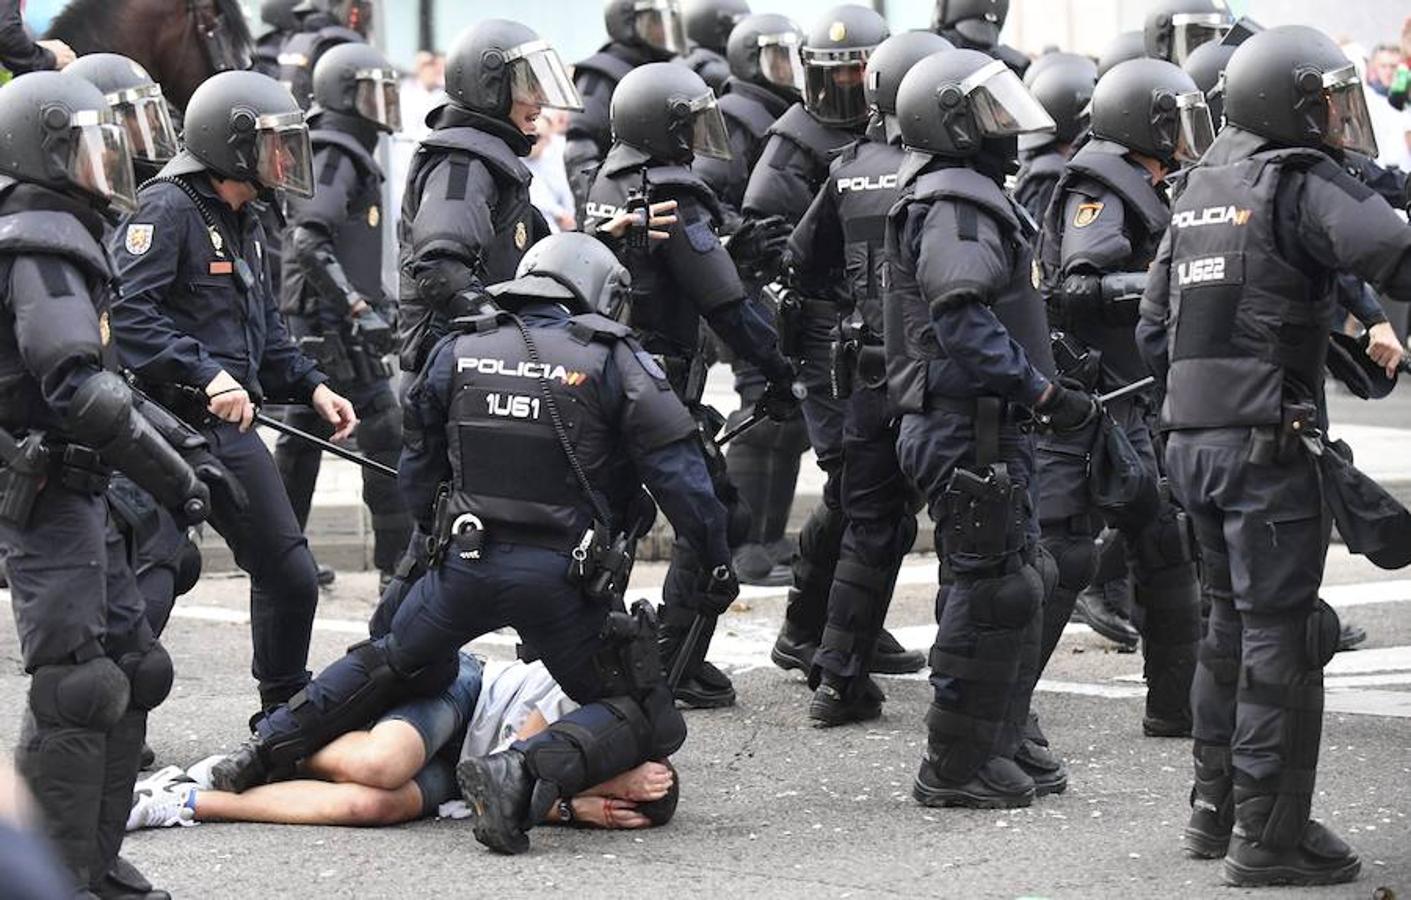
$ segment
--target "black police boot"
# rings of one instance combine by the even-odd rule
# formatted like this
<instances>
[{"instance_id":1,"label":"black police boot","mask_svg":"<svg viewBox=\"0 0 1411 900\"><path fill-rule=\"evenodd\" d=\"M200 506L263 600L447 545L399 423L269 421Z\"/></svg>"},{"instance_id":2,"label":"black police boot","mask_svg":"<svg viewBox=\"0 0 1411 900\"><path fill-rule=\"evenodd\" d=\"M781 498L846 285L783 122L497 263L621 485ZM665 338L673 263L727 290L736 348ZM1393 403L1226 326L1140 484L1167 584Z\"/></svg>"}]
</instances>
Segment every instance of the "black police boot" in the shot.
<instances>
[{"instance_id":1,"label":"black police boot","mask_svg":"<svg viewBox=\"0 0 1411 900\"><path fill-rule=\"evenodd\" d=\"M1068 771L1063 761L1046 746L1028 738L1023 738L1015 752L1014 761L1034 782L1034 792L1036 797L1060 794L1064 792L1068 785Z\"/></svg>"},{"instance_id":2,"label":"black police boot","mask_svg":"<svg viewBox=\"0 0 1411 900\"><path fill-rule=\"evenodd\" d=\"M316 573L317 582L320 588L328 588L332 586L336 580L336 571L331 567L321 564L317 564L316 569Z\"/></svg>"},{"instance_id":3,"label":"black police boot","mask_svg":"<svg viewBox=\"0 0 1411 900\"><path fill-rule=\"evenodd\" d=\"M250 737L234 751L215 764L211 770L211 781L213 789L241 794L251 788L268 782L270 774L268 766L261 753L262 741L257 737Z\"/></svg>"},{"instance_id":4,"label":"black police boot","mask_svg":"<svg viewBox=\"0 0 1411 900\"><path fill-rule=\"evenodd\" d=\"M104 900L170 900L171 895L166 891L155 889L149 880L129 861L119 856L99 884L91 889L91 894Z\"/></svg>"},{"instance_id":5,"label":"black police boot","mask_svg":"<svg viewBox=\"0 0 1411 900\"><path fill-rule=\"evenodd\" d=\"M1229 747L1196 741L1194 745L1194 779L1190 794L1191 816L1183 834L1182 846L1188 856L1199 859L1220 859L1226 855L1234 820L1231 751Z\"/></svg>"},{"instance_id":6,"label":"black police boot","mask_svg":"<svg viewBox=\"0 0 1411 900\"><path fill-rule=\"evenodd\" d=\"M804 629L786 618L771 652L771 660L779 667L786 670L799 670L806 673L811 670L814 656L818 648L818 636L806 633Z\"/></svg>"},{"instance_id":7,"label":"black police boot","mask_svg":"<svg viewBox=\"0 0 1411 900\"><path fill-rule=\"evenodd\" d=\"M1147 691L1143 729L1144 734L1150 737L1189 737L1191 733L1190 691L1196 659L1195 644L1157 644L1148 640L1145 645L1145 671Z\"/></svg>"},{"instance_id":8,"label":"black police boot","mask_svg":"<svg viewBox=\"0 0 1411 900\"><path fill-rule=\"evenodd\" d=\"M470 810L476 840L493 851L509 855L524 853L529 847L527 831L531 824L531 803L535 782L522 752L512 749L484 757L471 757L460 762L456 769L457 781Z\"/></svg>"},{"instance_id":9,"label":"black police boot","mask_svg":"<svg viewBox=\"0 0 1411 900\"><path fill-rule=\"evenodd\" d=\"M1366 630L1354 623L1343 621L1336 652L1342 652L1354 649L1368 638Z\"/></svg>"},{"instance_id":10,"label":"black police boot","mask_svg":"<svg viewBox=\"0 0 1411 900\"><path fill-rule=\"evenodd\" d=\"M1130 617L1130 583L1124 576L1099 584L1092 584L1079 593L1074 608L1074 619L1088 625L1099 635L1119 645L1120 650L1128 653L1136 649L1140 636Z\"/></svg>"},{"instance_id":11,"label":"black police boot","mask_svg":"<svg viewBox=\"0 0 1411 900\"><path fill-rule=\"evenodd\" d=\"M808 716L816 727L832 727L854 722L870 721L880 717L885 695L879 686L867 675L861 675L855 678L847 678L825 671L808 707Z\"/></svg>"},{"instance_id":12,"label":"black police boot","mask_svg":"<svg viewBox=\"0 0 1411 900\"><path fill-rule=\"evenodd\" d=\"M1001 757L994 757L987 761L966 781L958 783L944 779L937 772L933 761L938 755L934 750L928 749L914 782L913 795L918 802L928 807L962 807L980 809L999 809L1029 807L1035 796L1035 782L1015 761Z\"/></svg>"},{"instance_id":13,"label":"black police boot","mask_svg":"<svg viewBox=\"0 0 1411 900\"><path fill-rule=\"evenodd\" d=\"M756 543L748 543L738 548L734 553L733 562L738 579L743 584L768 587L785 587L792 583L792 571L789 566L777 564L766 546Z\"/></svg>"},{"instance_id":14,"label":"black police boot","mask_svg":"<svg viewBox=\"0 0 1411 900\"><path fill-rule=\"evenodd\" d=\"M687 661L684 673L674 692L675 699L687 708L703 709L728 707L735 703L736 693L729 677L704 658L717 621L711 617L702 633L700 640L693 650L693 658ZM682 616L679 623L669 610L664 612L659 629L659 647L664 669L669 673L675 666L677 653L685 651L682 646L690 626L691 618Z\"/></svg>"},{"instance_id":15,"label":"black police boot","mask_svg":"<svg viewBox=\"0 0 1411 900\"><path fill-rule=\"evenodd\" d=\"M876 674L901 675L919 672L926 666L927 658L925 654L919 651L908 650L885 628L879 633L874 653L869 664L869 671Z\"/></svg>"},{"instance_id":16,"label":"black police boot","mask_svg":"<svg viewBox=\"0 0 1411 900\"><path fill-rule=\"evenodd\" d=\"M1228 850L1224 860L1223 877L1227 884L1243 887L1278 885L1310 886L1340 884L1355 880L1360 872L1360 859L1348 844L1325 826L1315 820L1306 821L1297 840L1292 846L1271 847L1260 840L1277 798L1270 794L1246 794L1244 788L1236 786L1234 790L1234 826Z\"/></svg>"}]
</instances>

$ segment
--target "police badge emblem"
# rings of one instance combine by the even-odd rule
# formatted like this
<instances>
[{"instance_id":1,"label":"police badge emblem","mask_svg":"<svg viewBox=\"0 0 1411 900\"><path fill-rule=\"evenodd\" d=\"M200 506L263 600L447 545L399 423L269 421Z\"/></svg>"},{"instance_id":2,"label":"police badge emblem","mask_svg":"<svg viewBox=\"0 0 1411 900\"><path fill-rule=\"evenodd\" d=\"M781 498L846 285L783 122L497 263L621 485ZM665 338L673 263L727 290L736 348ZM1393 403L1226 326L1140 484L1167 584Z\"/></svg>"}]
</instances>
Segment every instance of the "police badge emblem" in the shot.
<instances>
[{"instance_id":1,"label":"police badge emblem","mask_svg":"<svg viewBox=\"0 0 1411 900\"><path fill-rule=\"evenodd\" d=\"M1102 202L1081 203L1077 208L1073 225L1078 228L1083 228L1088 226L1097 220L1104 207Z\"/></svg>"},{"instance_id":2,"label":"police badge emblem","mask_svg":"<svg viewBox=\"0 0 1411 900\"><path fill-rule=\"evenodd\" d=\"M528 232L525 223L522 221L516 224L514 234L514 241L516 248L522 251L527 248L528 240Z\"/></svg>"},{"instance_id":3,"label":"police badge emblem","mask_svg":"<svg viewBox=\"0 0 1411 900\"><path fill-rule=\"evenodd\" d=\"M370 228L377 228L381 219L379 206L373 205L368 209L367 216L367 223Z\"/></svg>"},{"instance_id":4,"label":"police badge emblem","mask_svg":"<svg viewBox=\"0 0 1411 900\"><path fill-rule=\"evenodd\" d=\"M101 346L108 347L111 343L111 329L109 312L105 309L99 316L98 322Z\"/></svg>"},{"instance_id":5,"label":"police badge emblem","mask_svg":"<svg viewBox=\"0 0 1411 900\"><path fill-rule=\"evenodd\" d=\"M155 226L148 224L130 224L127 228L124 245L127 252L135 256L144 255L151 247Z\"/></svg>"},{"instance_id":6,"label":"police badge emblem","mask_svg":"<svg viewBox=\"0 0 1411 900\"><path fill-rule=\"evenodd\" d=\"M841 42L846 38L847 32L845 24L841 21L834 21L830 27L829 32L829 39L835 42Z\"/></svg>"},{"instance_id":7,"label":"police badge emblem","mask_svg":"<svg viewBox=\"0 0 1411 900\"><path fill-rule=\"evenodd\" d=\"M210 241L217 255L223 255L223 239L218 229L212 227L208 229Z\"/></svg>"}]
</instances>

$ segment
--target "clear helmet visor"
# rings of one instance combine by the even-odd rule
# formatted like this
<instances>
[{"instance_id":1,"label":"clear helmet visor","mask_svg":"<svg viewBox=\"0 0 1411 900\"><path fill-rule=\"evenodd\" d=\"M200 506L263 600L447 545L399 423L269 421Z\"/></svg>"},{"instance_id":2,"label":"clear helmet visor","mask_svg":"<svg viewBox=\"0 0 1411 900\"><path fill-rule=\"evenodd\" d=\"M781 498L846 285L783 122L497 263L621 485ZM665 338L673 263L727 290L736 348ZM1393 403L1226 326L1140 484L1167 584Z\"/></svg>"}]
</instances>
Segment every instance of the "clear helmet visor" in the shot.
<instances>
[{"instance_id":1,"label":"clear helmet visor","mask_svg":"<svg viewBox=\"0 0 1411 900\"><path fill-rule=\"evenodd\" d=\"M1185 163L1193 163L1199 160L1214 142L1215 132L1212 116L1204 95L1197 91L1177 96L1177 106L1179 117L1179 129L1174 156L1176 160Z\"/></svg>"},{"instance_id":2,"label":"clear helmet visor","mask_svg":"<svg viewBox=\"0 0 1411 900\"><path fill-rule=\"evenodd\" d=\"M1172 63L1181 66L1194 50L1205 43L1222 40L1231 28L1231 22L1221 13L1201 13L1199 14L1178 14L1172 17Z\"/></svg>"},{"instance_id":3,"label":"clear helmet visor","mask_svg":"<svg viewBox=\"0 0 1411 900\"><path fill-rule=\"evenodd\" d=\"M514 102L544 107L577 111L583 108L582 99L558 53L546 42L540 41L519 46L508 53L511 97Z\"/></svg>"},{"instance_id":4,"label":"clear helmet visor","mask_svg":"<svg viewBox=\"0 0 1411 900\"><path fill-rule=\"evenodd\" d=\"M1019 77L1003 62L997 60L978 70L962 82L961 89L969 99L972 113L984 137L1005 137L1037 132L1056 131L1056 123L1042 105L1026 88Z\"/></svg>"},{"instance_id":5,"label":"clear helmet visor","mask_svg":"<svg viewBox=\"0 0 1411 900\"><path fill-rule=\"evenodd\" d=\"M1354 67L1349 66L1324 75L1324 94L1326 98L1328 118L1325 142L1331 147L1343 150L1351 150L1374 158L1378 157L1378 148L1363 87Z\"/></svg>"},{"instance_id":6,"label":"clear helmet visor","mask_svg":"<svg viewBox=\"0 0 1411 900\"><path fill-rule=\"evenodd\" d=\"M301 112L265 117L257 122L257 181L266 188L285 190L298 197L309 198L314 194L312 154L308 129Z\"/></svg>"},{"instance_id":7,"label":"clear helmet visor","mask_svg":"<svg viewBox=\"0 0 1411 900\"><path fill-rule=\"evenodd\" d=\"M67 167L67 178L72 184L91 195L105 199L110 205L124 212L134 212L137 207L135 180L126 131L123 127L106 121L95 113L87 114L81 113L75 118L74 137Z\"/></svg>"},{"instance_id":8,"label":"clear helmet visor","mask_svg":"<svg viewBox=\"0 0 1411 900\"><path fill-rule=\"evenodd\" d=\"M693 154L729 162L733 157L726 124L712 93L694 101L690 108L691 141Z\"/></svg>"},{"instance_id":9,"label":"clear helmet visor","mask_svg":"<svg viewBox=\"0 0 1411 900\"><path fill-rule=\"evenodd\" d=\"M125 130L133 158L162 165L175 156L179 149L177 133L160 86L154 84L109 95L107 99L115 117Z\"/></svg>"},{"instance_id":10,"label":"clear helmet visor","mask_svg":"<svg viewBox=\"0 0 1411 900\"><path fill-rule=\"evenodd\" d=\"M359 71L356 75L355 106L358 115L390 132L401 130L400 92L395 74L389 70L371 69Z\"/></svg>"},{"instance_id":11,"label":"clear helmet visor","mask_svg":"<svg viewBox=\"0 0 1411 900\"><path fill-rule=\"evenodd\" d=\"M806 108L820 121L831 125L852 126L866 121L870 112L865 92L865 68L870 51L858 49L839 51L814 51L804 48L802 52L805 80L803 97Z\"/></svg>"},{"instance_id":12,"label":"clear helmet visor","mask_svg":"<svg viewBox=\"0 0 1411 900\"><path fill-rule=\"evenodd\" d=\"M765 79L776 86L788 88L802 95L805 88L805 69L798 51L799 44L797 35L787 34L774 36L761 37L759 61L760 69Z\"/></svg>"},{"instance_id":13,"label":"clear helmet visor","mask_svg":"<svg viewBox=\"0 0 1411 900\"><path fill-rule=\"evenodd\" d=\"M645 44L658 50L676 55L684 55L689 49L684 18L675 0L640 0L635 4L633 25L635 34Z\"/></svg>"}]
</instances>

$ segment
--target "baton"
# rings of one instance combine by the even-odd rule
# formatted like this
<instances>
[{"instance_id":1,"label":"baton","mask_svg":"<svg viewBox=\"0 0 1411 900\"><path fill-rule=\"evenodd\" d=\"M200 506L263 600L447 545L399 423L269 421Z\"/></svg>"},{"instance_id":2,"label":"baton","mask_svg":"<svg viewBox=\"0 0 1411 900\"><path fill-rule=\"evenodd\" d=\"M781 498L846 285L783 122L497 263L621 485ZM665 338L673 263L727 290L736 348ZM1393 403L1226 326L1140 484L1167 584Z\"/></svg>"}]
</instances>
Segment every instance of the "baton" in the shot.
<instances>
[{"instance_id":1,"label":"baton","mask_svg":"<svg viewBox=\"0 0 1411 900\"><path fill-rule=\"evenodd\" d=\"M706 619L704 615L697 613L687 633L678 649L677 654L667 678L667 686L674 694L685 673L688 662L694 655L696 647L700 640L706 624Z\"/></svg>"},{"instance_id":2,"label":"baton","mask_svg":"<svg viewBox=\"0 0 1411 900\"><path fill-rule=\"evenodd\" d=\"M273 418L261 412L255 412L254 423L268 427L281 433L306 442L322 450L363 467L363 468L394 479L398 477L398 470L373 460Z\"/></svg>"},{"instance_id":3,"label":"baton","mask_svg":"<svg viewBox=\"0 0 1411 900\"><path fill-rule=\"evenodd\" d=\"M716 446L724 446L756 426L769 417L759 410L755 410L741 423L729 430L716 441ZM796 400L802 402L807 396L808 391L802 383L796 382L791 385L791 392Z\"/></svg>"},{"instance_id":4,"label":"baton","mask_svg":"<svg viewBox=\"0 0 1411 900\"><path fill-rule=\"evenodd\" d=\"M1142 392L1154 386L1156 382L1155 377L1149 376L1108 393L1095 397L1097 404L1105 404L1135 394Z\"/></svg>"}]
</instances>

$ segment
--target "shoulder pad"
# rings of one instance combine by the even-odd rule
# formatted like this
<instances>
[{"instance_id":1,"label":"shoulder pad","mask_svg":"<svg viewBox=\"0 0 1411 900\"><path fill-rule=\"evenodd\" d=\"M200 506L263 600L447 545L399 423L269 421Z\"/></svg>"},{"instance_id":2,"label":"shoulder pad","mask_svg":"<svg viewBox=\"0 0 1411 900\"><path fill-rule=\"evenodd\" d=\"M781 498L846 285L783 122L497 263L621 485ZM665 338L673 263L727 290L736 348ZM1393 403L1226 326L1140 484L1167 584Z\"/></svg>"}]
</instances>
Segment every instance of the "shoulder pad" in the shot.
<instances>
[{"instance_id":1,"label":"shoulder pad","mask_svg":"<svg viewBox=\"0 0 1411 900\"><path fill-rule=\"evenodd\" d=\"M833 159L830 165L830 172L836 173L839 168L856 160L859 154L860 146L865 142L861 140L856 140L842 147Z\"/></svg>"},{"instance_id":2,"label":"shoulder pad","mask_svg":"<svg viewBox=\"0 0 1411 900\"><path fill-rule=\"evenodd\" d=\"M511 317L511 313L500 310L494 312L477 315L458 317L450 321L450 330L462 334L473 334L493 331L499 328L501 324L509 322Z\"/></svg>"},{"instance_id":3,"label":"shoulder pad","mask_svg":"<svg viewBox=\"0 0 1411 900\"><path fill-rule=\"evenodd\" d=\"M432 148L442 150L459 151L475 157L485 164L496 177L510 180L526 185L531 181L531 173L521 160L504 141L471 127L452 127L434 131L421 141L421 149Z\"/></svg>"},{"instance_id":4,"label":"shoulder pad","mask_svg":"<svg viewBox=\"0 0 1411 900\"><path fill-rule=\"evenodd\" d=\"M29 253L43 253L63 256L92 275L105 280L113 276L106 252L82 225L72 215L56 211L36 210L11 213L0 217L0 255L15 255Z\"/></svg>"},{"instance_id":5,"label":"shoulder pad","mask_svg":"<svg viewBox=\"0 0 1411 900\"><path fill-rule=\"evenodd\" d=\"M647 177L652 188L661 187L684 189L703 205L716 223L723 221L723 216L718 199L707 183L698 174L688 167L678 166L654 166L647 169Z\"/></svg>"},{"instance_id":6,"label":"shoulder pad","mask_svg":"<svg viewBox=\"0 0 1411 900\"><path fill-rule=\"evenodd\" d=\"M315 129L310 132L310 141L315 150L324 145L336 146L347 154L362 174L374 176L380 180L384 179L384 173L374 158L358 140L349 134L333 129Z\"/></svg>"},{"instance_id":7,"label":"shoulder pad","mask_svg":"<svg viewBox=\"0 0 1411 900\"><path fill-rule=\"evenodd\" d=\"M795 103L767 129L769 134L786 138L813 156L820 167L826 166L831 156L840 149L856 139L852 134L831 128L821 123L810 114L801 103Z\"/></svg>"},{"instance_id":8,"label":"shoulder pad","mask_svg":"<svg viewBox=\"0 0 1411 900\"><path fill-rule=\"evenodd\" d=\"M574 65L575 75L581 72L589 72L598 75L615 84L628 74L634 68L632 64L607 51L600 51Z\"/></svg>"},{"instance_id":9,"label":"shoulder pad","mask_svg":"<svg viewBox=\"0 0 1411 900\"><path fill-rule=\"evenodd\" d=\"M742 93L727 92L718 100L718 107L724 117L743 126L757 141L762 139L776 122L776 117L758 101Z\"/></svg>"},{"instance_id":10,"label":"shoulder pad","mask_svg":"<svg viewBox=\"0 0 1411 900\"><path fill-rule=\"evenodd\" d=\"M981 208L993 215L1005 230L1023 234L1025 229L1024 220L1018 216L1015 206L993 180L967 167L950 167L922 174L916 179L913 197L917 201L938 200L953 200L972 204Z\"/></svg>"},{"instance_id":11,"label":"shoulder pad","mask_svg":"<svg viewBox=\"0 0 1411 900\"><path fill-rule=\"evenodd\" d=\"M1309 175L1328 182L1350 196L1359 203L1378 195L1377 191L1330 158L1326 158L1313 164L1305 169Z\"/></svg>"},{"instance_id":12,"label":"shoulder pad","mask_svg":"<svg viewBox=\"0 0 1411 900\"><path fill-rule=\"evenodd\" d=\"M1274 164L1310 170L1325 162L1334 162L1327 154L1314 149L1298 147L1286 147L1260 151L1249 158L1263 166Z\"/></svg>"},{"instance_id":13,"label":"shoulder pad","mask_svg":"<svg viewBox=\"0 0 1411 900\"><path fill-rule=\"evenodd\" d=\"M1025 169L1029 177L1059 177L1068 162L1062 154L1055 152L1041 154L1029 160L1026 164Z\"/></svg>"},{"instance_id":14,"label":"shoulder pad","mask_svg":"<svg viewBox=\"0 0 1411 900\"><path fill-rule=\"evenodd\" d=\"M1149 233L1158 234L1164 232L1170 220L1170 210L1157 194L1147 178L1125 159L1127 149L1121 145L1100 139L1092 139L1067 164L1064 180L1056 191L1060 194L1076 176L1087 177L1110 189L1119 196L1127 207L1138 214Z\"/></svg>"},{"instance_id":15,"label":"shoulder pad","mask_svg":"<svg viewBox=\"0 0 1411 900\"><path fill-rule=\"evenodd\" d=\"M599 174L604 177L611 177L625 170L638 168L651 163L652 156L634 147L620 143L614 143L605 157L599 170Z\"/></svg>"},{"instance_id":16,"label":"shoulder pad","mask_svg":"<svg viewBox=\"0 0 1411 900\"><path fill-rule=\"evenodd\" d=\"M594 340L610 343L626 338L632 334L632 329L627 325L596 313L585 313L571 317L569 328L574 335L587 341Z\"/></svg>"}]
</instances>

